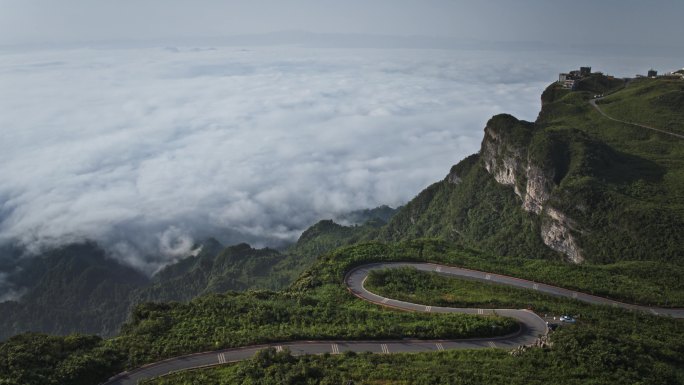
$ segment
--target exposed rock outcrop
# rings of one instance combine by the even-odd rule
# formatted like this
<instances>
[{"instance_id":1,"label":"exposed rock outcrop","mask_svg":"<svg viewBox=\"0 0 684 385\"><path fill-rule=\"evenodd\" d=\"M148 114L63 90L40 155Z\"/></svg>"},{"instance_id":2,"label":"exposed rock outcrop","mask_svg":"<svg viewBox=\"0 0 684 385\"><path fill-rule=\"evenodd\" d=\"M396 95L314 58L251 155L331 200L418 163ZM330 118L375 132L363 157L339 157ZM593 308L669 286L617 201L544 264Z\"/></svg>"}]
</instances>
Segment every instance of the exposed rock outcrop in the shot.
<instances>
[{"instance_id":1,"label":"exposed rock outcrop","mask_svg":"<svg viewBox=\"0 0 684 385\"><path fill-rule=\"evenodd\" d=\"M571 233L578 232L576 223L558 210L546 206L556 185L555 179L558 166L551 160L542 163L534 160L530 153L529 147L534 133L534 124L520 121L509 115L501 115L491 119L485 128L485 133L481 148L481 155L484 167L494 178L500 184L513 187L513 191L522 201L521 205L524 210L542 216L542 224L540 229L542 240L548 247L565 255L570 262L581 263L584 259L576 239Z\"/></svg>"},{"instance_id":2,"label":"exposed rock outcrop","mask_svg":"<svg viewBox=\"0 0 684 385\"><path fill-rule=\"evenodd\" d=\"M574 263L580 263L584 261L584 257L575 237L572 232L577 232L576 223L561 212L551 207L547 207L543 213L541 227L541 233L544 243L552 249L566 255L568 260Z\"/></svg>"},{"instance_id":3,"label":"exposed rock outcrop","mask_svg":"<svg viewBox=\"0 0 684 385\"><path fill-rule=\"evenodd\" d=\"M500 184L513 186L516 194L522 198L522 193L515 183L520 180L522 167L525 159L525 149L514 146L507 142L504 135L492 122L497 118L492 118L485 128L485 135L482 143L481 152L485 168L495 179Z\"/></svg>"},{"instance_id":4,"label":"exposed rock outcrop","mask_svg":"<svg viewBox=\"0 0 684 385\"><path fill-rule=\"evenodd\" d=\"M553 179L553 170L546 171L528 161L525 178L526 178L526 184L525 193L523 199L523 209L536 214L540 214L545 203L547 202L551 195L551 191L554 186Z\"/></svg>"},{"instance_id":5,"label":"exposed rock outcrop","mask_svg":"<svg viewBox=\"0 0 684 385\"><path fill-rule=\"evenodd\" d=\"M454 172L452 172L448 174L446 178L447 182L452 183L450 184L458 185L463 180Z\"/></svg>"}]
</instances>

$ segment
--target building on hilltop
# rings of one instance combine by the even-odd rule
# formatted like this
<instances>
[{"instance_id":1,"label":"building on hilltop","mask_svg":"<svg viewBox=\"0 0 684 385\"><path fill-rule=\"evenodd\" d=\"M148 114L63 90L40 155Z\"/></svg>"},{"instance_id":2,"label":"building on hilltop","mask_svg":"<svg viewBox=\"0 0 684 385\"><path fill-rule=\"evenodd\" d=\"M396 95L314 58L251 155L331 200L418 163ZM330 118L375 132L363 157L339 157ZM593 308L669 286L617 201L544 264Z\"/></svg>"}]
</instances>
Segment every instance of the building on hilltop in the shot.
<instances>
[{"instance_id":1,"label":"building on hilltop","mask_svg":"<svg viewBox=\"0 0 684 385\"><path fill-rule=\"evenodd\" d=\"M669 79L673 79L684 80L684 70L677 70L679 71L668 72L663 75L659 76L661 77L664 77Z\"/></svg>"},{"instance_id":2,"label":"building on hilltop","mask_svg":"<svg viewBox=\"0 0 684 385\"><path fill-rule=\"evenodd\" d=\"M560 73L559 76L558 83L561 84L565 88L573 90L576 88L578 81L591 75L591 67L580 67L580 70L573 70L568 73Z\"/></svg>"}]
</instances>

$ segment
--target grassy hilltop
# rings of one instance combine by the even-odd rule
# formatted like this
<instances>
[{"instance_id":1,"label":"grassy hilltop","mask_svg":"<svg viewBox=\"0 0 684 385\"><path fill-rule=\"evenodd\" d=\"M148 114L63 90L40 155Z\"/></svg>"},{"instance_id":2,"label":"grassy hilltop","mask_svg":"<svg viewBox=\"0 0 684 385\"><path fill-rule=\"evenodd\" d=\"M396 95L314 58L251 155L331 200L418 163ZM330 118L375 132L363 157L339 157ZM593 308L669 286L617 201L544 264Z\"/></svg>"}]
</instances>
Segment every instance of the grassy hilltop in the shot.
<instances>
[{"instance_id":1,"label":"grassy hilltop","mask_svg":"<svg viewBox=\"0 0 684 385\"><path fill-rule=\"evenodd\" d=\"M601 108L611 116L618 117L622 120L633 122L662 129L684 135L684 82L678 78L661 78L655 79L641 78L632 80L623 92L608 96L598 102Z\"/></svg>"}]
</instances>

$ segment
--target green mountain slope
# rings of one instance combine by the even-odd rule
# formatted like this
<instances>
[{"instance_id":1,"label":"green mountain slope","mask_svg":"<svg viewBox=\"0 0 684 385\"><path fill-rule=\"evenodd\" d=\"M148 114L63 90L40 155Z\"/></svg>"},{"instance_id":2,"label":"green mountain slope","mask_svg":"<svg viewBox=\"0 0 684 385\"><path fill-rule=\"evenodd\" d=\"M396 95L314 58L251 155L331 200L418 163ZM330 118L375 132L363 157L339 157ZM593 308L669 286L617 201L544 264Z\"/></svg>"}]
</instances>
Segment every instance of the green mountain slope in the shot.
<instances>
[{"instance_id":1,"label":"green mountain slope","mask_svg":"<svg viewBox=\"0 0 684 385\"><path fill-rule=\"evenodd\" d=\"M31 258L25 259L20 267L7 265L18 272L9 277L14 287L20 288L25 292L19 299L0 303L0 340L28 331L64 335L72 333L85 333L112 336L117 333L136 303L150 302L188 301L199 296L212 293L222 293L230 290L269 289L275 290L285 288L292 282L313 262L314 256L301 257L291 254L284 254L272 249L255 249L245 244L225 247L213 239L203 242L201 252L195 256L190 256L168 266L150 278L133 269L107 257L104 251L94 243L74 244Z\"/></svg>"},{"instance_id":2,"label":"green mountain slope","mask_svg":"<svg viewBox=\"0 0 684 385\"><path fill-rule=\"evenodd\" d=\"M376 219L359 226L355 225L351 226L344 226L336 223L331 220L324 220L320 221L303 232L296 244L289 249L288 253L295 255L300 255L312 259L317 256L341 246L352 244L364 240L371 239L377 235L379 228L385 224L385 222L381 222Z\"/></svg>"},{"instance_id":3,"label":"green mountain slope","mask_svg":"<svg viewBox=\"0 0 684 385\"><path fill-rule=\"evenodd\" d=\"M621 120L628 121L663 129L684 135L684 82L679 79L662 78L654 79L643 78L632 80L623 92L605 97L598 102L602 109L611 116L617 117Z\"/></svg>"},{"instance_id":4,"label":"green mountain slope","mask_svg":"<svg viewBox=\"0 0 684 385\"><path fill-rule=\"evenodd\" d=\"M357 225L362 225L368 222L375 223L386 223L396 214L399 208L393 208L386 205L382 205L375 208L370 209L356 210L342 215L337 219L342 222L346 222Z\"/></svg>"},{"instance_id":5,"label":"green mountain slope","mask_svg":"<svg viewBox=\"0 0 684 385\"><path fill-rule=\"evenodd\" d=\"M343 283L344 274L351 267L365 262L397 260L429 261L476 267L497 266L541 281L544 276L561 284L576 284L582 291L621 290L628 297L650 292L650 287L659 283L659 276L645 276L643 272L612 268L604 272L606 277L621 277L625 280L596 279L601 272L594 267L579 267L567 263L485 256L434 239L388 244L372 242L339 249L323 256L288 289L280 292L256 291L207 295L186 303L142 304L137 306L130 321L116 338L94 342L86 349L63 349L59 354L33 348L47 340L59 346L71 337L48 337L41 335L22 335L0 344L0 377L8 384L75 384L85 377L99 374L100 381L119 371L180 354L256 343L318 339L373 339L407 337L430 338L455 338L510 330L509 321L468 315L400 312L361 301L348 292ZM648 383L675 383L684 378L684 331L681 320L580 303L575 301L519 291L511 296L497 297L502 306L523 304L552 313L582 315L576 326L563 329L552 336L553 346L545 348L532 348L515 356L500 350L472 351L464 350L457 357L481 368L517 367L521 372L519 378L537 378L536 368L554 369L553 379L566 378L571 384L610 383L617 378L640 379ZM343 356L339 364L353 366L343 374L333 367L321 372L299 371L271 361L267 367L296 376L292 383L329 383L342 374L361 382L371 373L362 368L378 363L405 362L405 370L388 367L372 375L379 381L393 381L404 376L440 383L449 378L456 365L450 371L429 356L399 356L395 358L362 355L358 358ZM405 284L411 298L452 298L458 294L469 300L482 292L481 285L467 283L460 287L457 282L425 281L421 276L398 277L402 283L389 276L381 284L380 290L400 291ZM249 368L258 358L235 366L183 373L154 383L230 383L230 379L250 381ZM479 378L484 383L502 383L502 371L484 371ZM47 378L36 379L30 374L37 361L49 369L41 371ZM430 381L419 373L440 372ZM420 368L409 364L412 359L421 359ZM63 367L68 367L71 377L64 376ZM683 288L673 297L684 298ZM284 380L269 377L272 384ZM508 289L491 288L490 293ZM460 293L447 292L453 287Z\"/></svg>"},{"instance_id":6,"label":"green mountain slope","mask_svg":"<svg viewBox=\"0 0 684 385\"><path fill-rule=\"evenodd\" d=\"M129 298L135 290L148 284L148 278L131 268L122 265L106 257L104 251L92 243L66 246L25 262L19 275L15 278L18 283L32 284L19 302L12 301L0 303L0 340L25 331L40 331L58 334L67 334L75 331L111 335L117 332L121 323L125 321L129 307Z\"/></svg>"},{"instance_id":7,"label":"green mountain slope","mask_svg":"<svg viewBox=\"0 0 684 385\"><path fill-rule=\"evenodd\" d=\"M569 91L554 83L542 94L542 109L535 123L521 121L509 115L496 115L486 125L481 150L453 167L445 179L430 186L398 211L385 227L361 234L358 229L345 229L327 224L327 232L320 228L317 237L302 238L298 247L304 249L307 243L318 243L318 251L322 252L343 243L366 239L396 241L428 236L437 237L497 255L563 259L576 263L611 263L621 261L664 261L680 264L684 262L684 183L684 147L680 140L642 128L609 120L592 107L588 101L595 95L613 93L604 100L616 106L639 106L640 115L660 117L658 122L679 122L681 113L679 93L683 82L657 79L647 79L625 85L623 81L596 74L578 83L578 91ZM337 239L325 247L327 238ZM346 232L353 232L355 236L341 236Z\"/></svg>"},{"instance_id":8,"label":"green mountain slope","mask_svg":"<svg viewBox=\"0 0 684 385\"><path fill-rule=\"evenodd\" d=\"M213 293L221 293L231 290L262 289L280 289L285 287L295 279L306 266L306 262L296 257L286 255L272 249L255 249L245 243L224 248L213 239L203 243L202 251L196 256L189 257L166 267L153 277L153 285L140 290L136 293L134 303L153 301L157 302L180 301L188 301L198 296Z\"/></svg>"},{"instance_id":9,"label":"green mountain slope","mask_svg":"<svg viewBox=\"0 0 684 385\"><path fill-rule=\"evenodd\" d=\"M508 188L497 183L484 169L477 155L473 155L452 168L451 172L447 178L428 187L406 205L380 232L377 238L387 241L396 241L426 237L437 237L456 242L468 247L484 250L500 255L527 255L535 257L552 257L556 254L544 247L540 235L534 230L539 226L538 219L522 210L518 201Z\"/></svg>"}]
</instances>

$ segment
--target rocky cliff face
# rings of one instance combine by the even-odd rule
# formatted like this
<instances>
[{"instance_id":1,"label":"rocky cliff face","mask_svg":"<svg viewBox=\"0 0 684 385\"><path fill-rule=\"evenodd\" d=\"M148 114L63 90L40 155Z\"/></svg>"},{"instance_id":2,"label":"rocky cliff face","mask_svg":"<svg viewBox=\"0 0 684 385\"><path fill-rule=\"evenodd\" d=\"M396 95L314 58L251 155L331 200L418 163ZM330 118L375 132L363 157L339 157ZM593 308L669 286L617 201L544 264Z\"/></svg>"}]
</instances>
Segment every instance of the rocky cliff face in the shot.
<instances>
[{"instance_id":1,"label":"rocky cliff face","mask_svg":"<svg viewBox=\"0 0 684 385\"><path fill-rule=\"evenodd\" d=\"M524 162L524 149L507 146L502 135L488 125L485 129L485 137L483 141L481 151L485 169L492 175L498 183L505 185L513 186L516 195L521 196L522 194L516 183L521 178L521 167Z\"/></svg>"},{"instance_id":2,"label":"rocky cliff face","mask_svg":"<svg viewBox=\"0 0 684 385\"><path fill-rule=\"evenodd\" d=\"M455 172L450 172L447 176L446 178L447 182L452 184L457 185L461 183L462 181L461 177Z\"/></svg>"},{"instance_id":3,"label":"rocky cliff face","mask_svg":"<svg viewBox=\"0 0 684 385\"><path fill-rule=\"evenodd\" d=\"M523 207L526 211L541 214L544 204L547 202L551 195L551 191L554 186L553 180L554 176L553 170L545 170L538 166L533 164L528 159L525 175L526 183L524 196L520 197L523 199Z\"/></svg>"},{"instance_id":4,"label":"rocky cliff face","mask_svg":"<svg viewBox=\"0 0 684 385\"><path fill-rule=\"evenodd\" d=\"M574 221L558 210L551 207L547 207L542 218L541 233L544 243L552 249L565 255L570 262L576 263L580 263L584 261L581 250L576 239L572 233L577 231L577 227Z\"/></svg>"},{"instance_id":5,"label":"rocky cliff face","mask_svg":"<svg viewBox=\"0 0 684 385\"><path fill-rule=\"evenodd\" d=\"M573 233L579 233L578 227L575 222L560 211L550 206L548 202L556 185L556 168L552 162L547 162L543 165L531 156L529 149L534 133L533 123L522 122L508 115L501 115L491 119L485 129L485 133L480 152L484 167L494 178L500 184L512 187L514 192L521 200L521 205L524 210L542 217L540 230L542 239L548 247L565 255L568 260L574 263L581 263L584 259L581 249Z\"/></svg>"}]
</instances>

